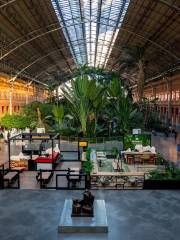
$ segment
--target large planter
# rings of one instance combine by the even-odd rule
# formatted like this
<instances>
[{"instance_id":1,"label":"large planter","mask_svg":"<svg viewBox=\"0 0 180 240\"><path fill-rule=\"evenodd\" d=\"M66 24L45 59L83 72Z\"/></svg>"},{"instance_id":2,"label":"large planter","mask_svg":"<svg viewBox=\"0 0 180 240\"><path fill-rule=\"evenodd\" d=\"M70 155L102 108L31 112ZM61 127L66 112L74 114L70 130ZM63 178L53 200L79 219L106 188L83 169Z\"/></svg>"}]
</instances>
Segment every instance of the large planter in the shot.
<instances>
[{"instance_id":1,"label":"large planter","mask_svg":"<svg viewBox=\"0 0 180 240\"><path fill-rule=\"evenodd\" d=\"M146 189L180 189L180 180L146 180L145 179L143 188Z\"/></svg>"}]
</instances>

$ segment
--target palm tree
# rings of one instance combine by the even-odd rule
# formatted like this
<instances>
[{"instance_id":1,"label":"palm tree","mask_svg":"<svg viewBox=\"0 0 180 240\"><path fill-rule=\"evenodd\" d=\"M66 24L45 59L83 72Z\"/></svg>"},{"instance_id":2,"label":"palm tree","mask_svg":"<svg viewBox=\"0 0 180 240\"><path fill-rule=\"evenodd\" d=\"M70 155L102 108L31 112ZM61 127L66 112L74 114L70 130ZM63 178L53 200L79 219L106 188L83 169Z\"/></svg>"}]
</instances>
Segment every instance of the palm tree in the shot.
<instances>
[{"instance_id":1,"label":"palm tree","mask_svg":"<svg viewBox=\"0 0 180 240\"><path fill-rule=\"evenodd\" d=\"M89 79L88 75L81 74L83 75L76 77L74 81L73 79L71 82L71 87L70 87L66 85L62 90L64 97L68 100L71 113L74 117L74 118L80 122L80 129L83 133L84 137L88 132L92 123L94 120L94 128L93 132L95 133L96 129L96 124L99 112L103 103L103 100L104 88L101 87L101 85L97 85L95 80L93 79Z\"/></svg>"},{"instance_id":2,"label":"palm tree","mask_svg":"<svg viewBox=\"0 0 180 240\"><path fill-rule=\"evenodd\" d=\"M134 108L132 103L128 96L129 95L126 95L121 83L118 78L114 78L111 83L107 91L108 92L108 96L111 104L111 111L109 114L111 115L112 119L116 119L116 120L118 124L118 128L121 129L122 133L125 133L129 131L130 130L131 122L135 115L137 111L138 110Z\"/></svg>"},{"instance_id":3,"label":"palm tree","mask_svg":"<svg viewBox=\"0 0 180 240\"><path fill-rule=\"evenodd\" d=\"M123 48L123 53L121 57L118 61L118 62L120 65L120 72L123 72L124 70L129 71L133 69L137 72L137 86L138 100L141 101L143 97L144 90L145 76L145 48L141 46L129 46Z\"/></svg>"},{"instance_id":4,"label":"palm tree","mask_svg":"<svg viewBox=\"0 0 180 240\"><path fill-rule=\"evenodd\" d=\"M56 127L58 131L62 130L64 126L64 117L65 119L64 109L63 105L54 105L52 109L52 114L53 112L54 119L56 123Z\"/></svg>"}]
</instances>

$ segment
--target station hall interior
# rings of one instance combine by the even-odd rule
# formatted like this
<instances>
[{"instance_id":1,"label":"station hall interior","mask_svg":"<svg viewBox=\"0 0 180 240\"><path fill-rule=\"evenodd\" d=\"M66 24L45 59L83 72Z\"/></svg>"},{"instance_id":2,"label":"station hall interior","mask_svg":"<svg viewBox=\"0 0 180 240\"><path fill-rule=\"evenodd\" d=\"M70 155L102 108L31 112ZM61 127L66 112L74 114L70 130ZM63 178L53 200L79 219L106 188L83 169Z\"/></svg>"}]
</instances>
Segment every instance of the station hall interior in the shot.
<instances>
[{"instance_id":1,"label":"station hall interior","mask_svg":"<svg viewBox=\"0 0 180 240\"><path fill-rule=\"evenodd\" d=\"M0 214L0 240L78 239L129 240L135 239L144 240L178 240L180 233L179 227L180 221L179 193L180 185L180 0L0 0Z\"/></svg>"}]
</instances>

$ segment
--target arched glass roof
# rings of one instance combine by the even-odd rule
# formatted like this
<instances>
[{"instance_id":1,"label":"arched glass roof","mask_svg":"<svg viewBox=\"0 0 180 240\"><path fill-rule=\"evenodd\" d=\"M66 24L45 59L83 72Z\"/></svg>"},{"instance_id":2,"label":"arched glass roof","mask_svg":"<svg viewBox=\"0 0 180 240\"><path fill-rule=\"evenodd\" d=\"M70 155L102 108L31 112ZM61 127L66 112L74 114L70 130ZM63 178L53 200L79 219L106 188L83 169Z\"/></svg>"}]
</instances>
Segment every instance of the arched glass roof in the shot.
<instances>
[{"instance_id":1,"label":"arched glass roof","mask_svg":"<svg viewBox=\"0 0 180 240\"><path fill-rule=\"evenodd\" d=\"M108 71L119 72L120 68L118 60L123 56L123 46L143 46L146 50L145 54L146 68L146 79L153 78L161 73L180 68L180 0L0 0L0 72L6 73L15 78L20 77L24 79L32 80L38 83L49 85L54 84L51 76L55 76L60 72L62 82L74 76L77 67L81 64L86 64L93 67L98 67ZM134 73L128 72L133 78L132 85L136 83L136 78Z\"/></svg>"},{"instance_id":2,"label":"arched glass roof","mask_svg":"<svg viewBox=\"0 0 180 240\"><path fill-rule=\"evenodd\" d=\"M116 38L118 33L118 29L121 25L123 21L124 17L129 5L130 0L99 0L101 1L93 0L51 0L57 16L61 25L72 54L77 64L88 64L89 66L100 67L104 67L106 64ZM74 43L77 42L78 44Z\"/></svg>"}]
</instances>

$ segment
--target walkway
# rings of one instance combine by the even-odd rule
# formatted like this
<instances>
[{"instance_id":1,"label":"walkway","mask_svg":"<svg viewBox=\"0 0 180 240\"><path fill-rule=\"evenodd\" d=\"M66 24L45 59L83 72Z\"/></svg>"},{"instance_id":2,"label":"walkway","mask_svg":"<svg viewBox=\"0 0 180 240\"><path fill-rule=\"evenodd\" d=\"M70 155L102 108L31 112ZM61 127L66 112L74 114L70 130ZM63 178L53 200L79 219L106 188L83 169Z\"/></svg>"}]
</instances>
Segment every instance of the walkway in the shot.
<instances>
[{"instance_id":1,"label":"walkway","mask_svg":"<svg viewBox=\"0 0 180 240\"><path fill-rule=\"evenodd\" d=\"M179 226L180 222L180 191L174 191L116 191L104 190L94 191L96 199L105 199L106 203L109 228L109 234L65 234L61 235L57 233L57 228L65 199L80 198L82 193L78 191L68 191L28 190L1 190L0 195L0 240L61 240L85 240L137 240L178 240L180 235L180 230Z\"/></svg>"}]
</instances>

